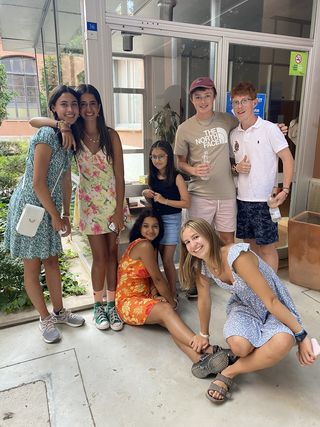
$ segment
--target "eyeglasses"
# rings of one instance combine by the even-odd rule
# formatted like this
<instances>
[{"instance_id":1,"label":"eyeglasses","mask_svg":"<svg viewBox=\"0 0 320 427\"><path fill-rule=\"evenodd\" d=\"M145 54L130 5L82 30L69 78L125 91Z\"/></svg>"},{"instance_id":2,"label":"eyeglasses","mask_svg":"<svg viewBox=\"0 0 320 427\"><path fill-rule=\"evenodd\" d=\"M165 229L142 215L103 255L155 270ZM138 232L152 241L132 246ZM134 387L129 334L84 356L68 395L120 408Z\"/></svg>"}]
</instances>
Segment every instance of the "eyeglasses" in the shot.
<instances>
[{"instance_id":1,"label":"eyeglasses","mask_svg":"<svg viewBox=\"0 0 320 427\"><path fill-rule=\"evenodd\" d=\"M241 104L241 106L245 106L247 105L249 101L253 101L253 99L249 98L245 98L238 101L232 101L232 107L239 107Z\"/></svg>"},{"instance_id":2,"label":"eyeglasses","mask_svg":"<svg viewBox=\"0 0 320 427\"><path fill-rule=\"evenodd\" d=\"M163 155L150 155L150 159L153 161L159 160L160 161L164 160L167 156L167 154Z\"/></svg>"}]
</instances>

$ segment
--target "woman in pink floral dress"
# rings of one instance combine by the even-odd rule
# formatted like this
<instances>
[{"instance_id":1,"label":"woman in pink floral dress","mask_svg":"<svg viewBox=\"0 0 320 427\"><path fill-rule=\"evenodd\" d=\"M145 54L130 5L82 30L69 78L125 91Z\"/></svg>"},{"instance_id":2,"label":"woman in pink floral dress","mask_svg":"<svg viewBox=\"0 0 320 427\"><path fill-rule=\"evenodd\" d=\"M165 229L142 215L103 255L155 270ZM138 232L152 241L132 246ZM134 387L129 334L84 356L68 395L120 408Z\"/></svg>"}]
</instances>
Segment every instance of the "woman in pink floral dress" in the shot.
<instances>
[{"instance_id":1,"label":"woman in pink floral dress","mask_svg":"<svg viewBox=\"0 0 320 427\"><path fill-rule=\"evenodd\" d=\"M76 156L80 177L76 200L79 206L80 216L79 227L80 231L87 235L93 256L91 277L94 294L94 321L97 328L103 330L110 328L114 330L122 330L123 324L115 308L115 296L118 259L118 236L129 214L127 209L124 205L124 177L123 156L121 143L118 133L114 130L106 126L101 100L99 93L92 85L83 84L76 89L80 96L80 116L77 122L79 126L81 141L76 147ZM36 127L43 126L59 127L63 132L64 140L68 135L68 124L46 118L37 118L30 121L31 125ZM107 304L103 303L104 288L105 278L107 283Z\"/></svg>"}]
</instances>

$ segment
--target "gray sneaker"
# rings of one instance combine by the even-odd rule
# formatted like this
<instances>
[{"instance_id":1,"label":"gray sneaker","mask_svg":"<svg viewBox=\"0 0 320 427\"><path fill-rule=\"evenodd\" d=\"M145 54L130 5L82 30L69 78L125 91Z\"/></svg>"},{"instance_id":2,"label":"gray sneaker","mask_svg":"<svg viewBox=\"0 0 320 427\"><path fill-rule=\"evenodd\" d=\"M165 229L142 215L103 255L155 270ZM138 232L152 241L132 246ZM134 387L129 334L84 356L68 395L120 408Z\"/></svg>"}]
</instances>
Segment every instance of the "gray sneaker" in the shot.
<instances>
[{"instance_id":1,"label":"gray sneaker","mask_svg":"<svg viewBox=\"0 0 320 427\"><path fill-rule=\"evenodd\" d=\"M61 340L61 335L59 330L55 325L56 322L53 318L52 314L51 314L43 320L42 321L40 317L39 326L39 328L42 334L43 340L47 343L55 343Z\"/></svg>"},{"instance_id":2,"label":"gray sneaker","mask_svg":"<svg viewBox=\"0 0 320 427\"><path fill-rule=\"evenodd\" d=\"M115 331L119 331L123 329L123 322L120 317L116 310L116 307L114 306L110 308L106 307L108 306L106 304L105 309L105 311L106 309L109 320L111 329Z\"/></svg>"},{"instance_id":3,"label":"gray sneaker","mask_svg":"<svg viewBox=\"0 0 320 427\"><path fill-rule=\"evenodd\" d=\"M67 310L63 308L64 309L61 309L58 315L53 312L52 315L56 323L63 323L73 327L78 327L82 326L85 322L85 319L81 316L73 313L69 310Z\"/></svg>"}]
</instances>

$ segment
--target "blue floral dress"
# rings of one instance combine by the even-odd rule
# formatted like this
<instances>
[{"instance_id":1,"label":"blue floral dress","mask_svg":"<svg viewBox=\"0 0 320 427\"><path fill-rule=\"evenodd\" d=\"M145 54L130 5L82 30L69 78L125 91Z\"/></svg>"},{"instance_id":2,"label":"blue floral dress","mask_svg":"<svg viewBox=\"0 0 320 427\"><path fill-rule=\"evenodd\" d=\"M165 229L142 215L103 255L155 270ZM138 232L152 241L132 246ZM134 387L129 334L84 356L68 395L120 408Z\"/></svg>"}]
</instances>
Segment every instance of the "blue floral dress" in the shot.
<instances>
[{"instance_id":1,"label":"blue floral dress","mask_svg":"<svg viewBox=\"0 0 320 427\"><path fill-rule=\"evenodd\" d=\"M294 336L293 332L285 325L270 314L263 303L256 294L234 270L233 264L242 251L246 252L249 251L249 244L244 243L240 243L232 246L229 251L228 256L228 263L231 269L234 281L232 285L223 282L212 274L203 261L202 266L202 274L207 277L214 279L217 285L222 288L231 292L231 297L227 306L227 320L224 326L224 335L225 339L231 336L240 336L246 338L253 346L257 348L262 346L276 334L284 332ZM289 294L287 289L270 266L257 256L259 263L259 269L262 274L268 283L270 287L281 303L285 305L301 324L301 319Z\"/></svg>"},{"instance_id":2,"label":"blue floral dress","mask_svg":"<svg viewBox=\"0 0 320 427\"><path fill-rule=\"evenodd\" d=\"M41 205L33 189L34 153L36 145L40 143L47 144L52 148L51 160L49 164L47 180L48 187L51 192L62 169L65 171L70 165L72 156L72 152L66 152L61 145L58 137L53 129L48 127L43 127L31 138L26 163L25 182L21 179L11 198L9 206L4 242L5 248L10 251L12 257L27 259L39 258L42 259L57 255L62 252L61 238L58 232L53 229L50 216L46 211L34 238L21 235L16 232L16 227L25 204L28 203L39 206ZM58 211L61 212L63 199L62 182L63 173L62 173L52 196L54 202Z\"/></svg>"}]
</instances>

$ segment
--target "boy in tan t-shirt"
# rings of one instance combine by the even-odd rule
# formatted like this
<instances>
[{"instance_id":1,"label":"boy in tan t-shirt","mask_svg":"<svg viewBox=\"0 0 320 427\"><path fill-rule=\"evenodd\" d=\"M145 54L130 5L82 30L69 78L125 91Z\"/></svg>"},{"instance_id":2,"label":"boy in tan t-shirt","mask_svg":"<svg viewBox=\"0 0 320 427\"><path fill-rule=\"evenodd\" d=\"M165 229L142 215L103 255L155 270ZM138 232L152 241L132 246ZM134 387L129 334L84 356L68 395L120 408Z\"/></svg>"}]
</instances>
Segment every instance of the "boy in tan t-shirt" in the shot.
<instances>
[{"instance_id":1,"label":"boy in tan t-shirt","mask_svg":"<svg viewBox=\"0 0 320 427\"><path fill-rule=\"evenodd\" d=\"M223 241L227 244L234 242L234 234L236 227L236 194L230 166L229 135L231 130L237 126L238 122L236 118L227 113L213 112L213 104L217 93L213 81L207 77L200 77L192 82L190 89L190 98L196 110L196 114L181 124L177 129L174 151L177 157L178 168L192 177L188 189L191 195L191 206L188 212L188 218L203 218L213 225Z\"/></svg>"}]
</instances>

